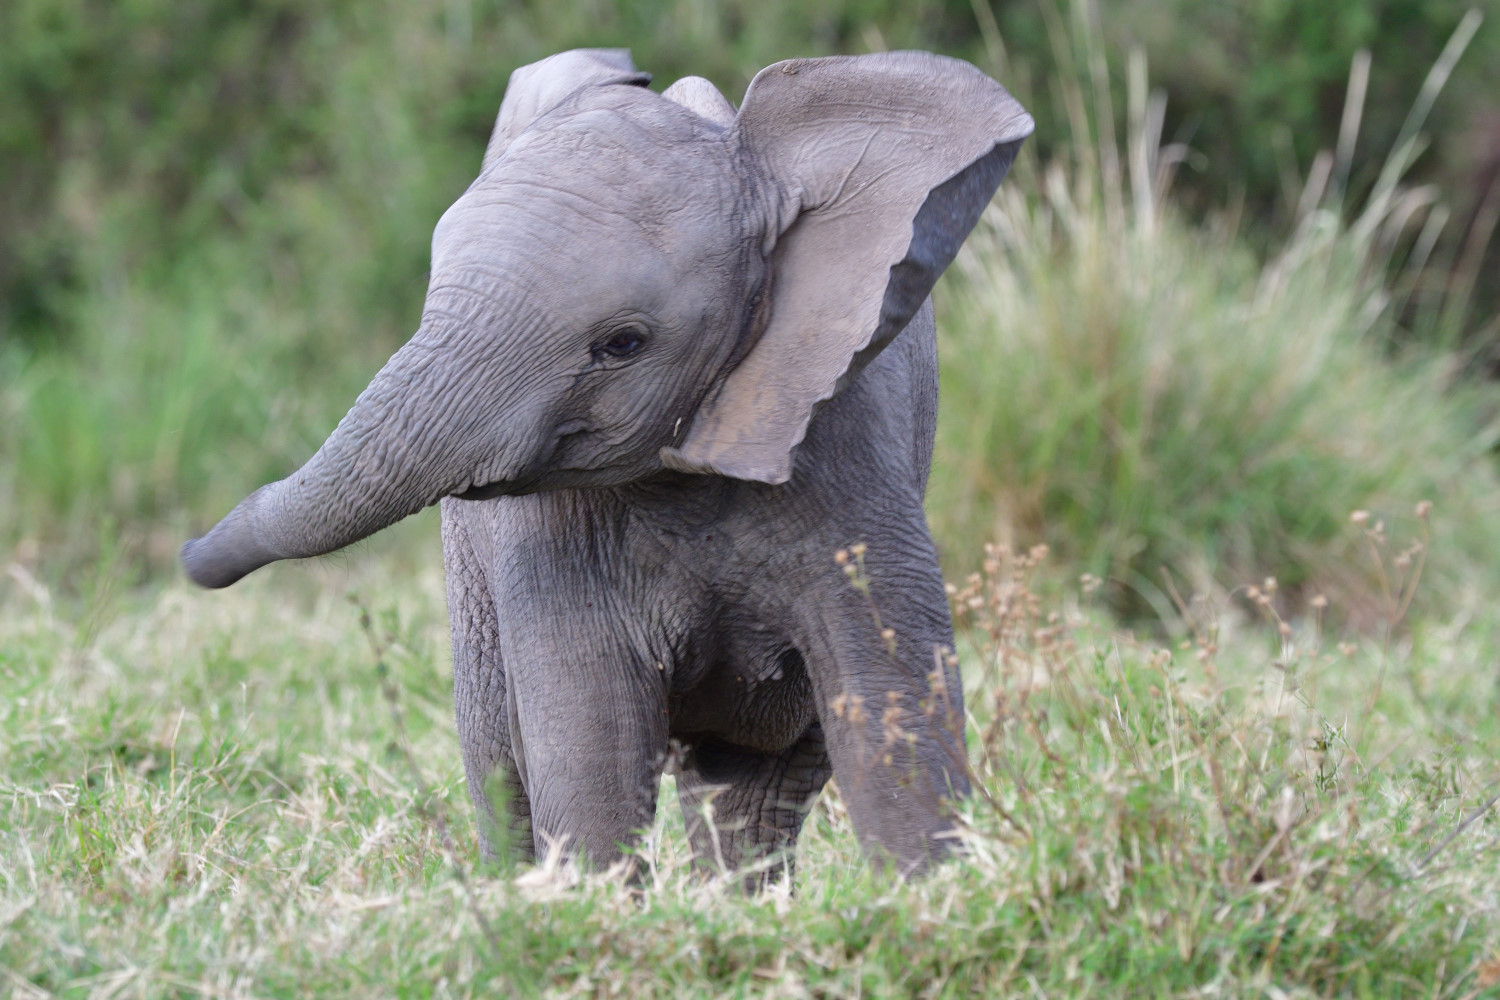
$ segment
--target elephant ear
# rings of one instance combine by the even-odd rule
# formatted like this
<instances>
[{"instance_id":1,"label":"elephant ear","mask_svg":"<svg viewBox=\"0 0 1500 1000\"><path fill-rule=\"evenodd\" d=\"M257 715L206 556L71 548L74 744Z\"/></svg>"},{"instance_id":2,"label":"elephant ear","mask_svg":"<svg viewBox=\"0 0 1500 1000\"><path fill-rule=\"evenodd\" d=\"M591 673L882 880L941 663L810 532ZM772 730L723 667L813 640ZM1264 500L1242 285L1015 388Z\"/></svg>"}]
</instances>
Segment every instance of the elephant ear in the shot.
<instances>
[{"instance_id":1,"label":"elephant ear","mask_svg":"<svg viewBox=\"0 0 1500 1000\"><path fill-rule=\"evenodd\" d=\"M591 86L615 84L645 86L652 80L650 74L635 69L627 49L578 49L560 53L514 70L511 74L492 135L485 153L481 173L501 158L514 139L536 119L559 105L578 90Z\"/></svg>"},{"instance_id":2,"label":"elephant ear","mask_svg":"<svg viewBox=\"0 0 1500 1000\"><path fill-rule=\"evenodd\" d=\"M682 444L661 454L668 467L772 483L786 482L791 476L792 456L818 406L832 397L907 325L980 217L1033 125L1032 119L1002 87L966 62L924 53L896 53L789 61L770 66L755 76L736 119L733 133L752 168L766 172L781 201L772 208L770 316L756 344L700 407Z\"/></svg>"}]
</instances>

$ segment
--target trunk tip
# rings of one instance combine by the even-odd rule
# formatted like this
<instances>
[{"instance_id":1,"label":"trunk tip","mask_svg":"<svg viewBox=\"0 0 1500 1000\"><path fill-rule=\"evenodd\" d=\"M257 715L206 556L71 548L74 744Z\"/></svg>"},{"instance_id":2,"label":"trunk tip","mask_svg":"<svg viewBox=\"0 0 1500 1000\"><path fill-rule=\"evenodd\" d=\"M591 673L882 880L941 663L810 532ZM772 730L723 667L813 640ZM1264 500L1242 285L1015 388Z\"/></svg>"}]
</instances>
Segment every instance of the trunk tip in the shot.
<instances>
[{"instance_id":1,"label":"trunk tip","mask_svg":"<svg viewBox=\"0 0 1500 1000\"><path fill-rule=\"evenodd\" d=\"M238 581L261 564L246 567L238 560L227 558L222 550L215 551L215 547L207 543L206 536L185 541L180 551L180 559L188 577L198 586L209 589L224 588Z\"/></svg>"}]
</instances>

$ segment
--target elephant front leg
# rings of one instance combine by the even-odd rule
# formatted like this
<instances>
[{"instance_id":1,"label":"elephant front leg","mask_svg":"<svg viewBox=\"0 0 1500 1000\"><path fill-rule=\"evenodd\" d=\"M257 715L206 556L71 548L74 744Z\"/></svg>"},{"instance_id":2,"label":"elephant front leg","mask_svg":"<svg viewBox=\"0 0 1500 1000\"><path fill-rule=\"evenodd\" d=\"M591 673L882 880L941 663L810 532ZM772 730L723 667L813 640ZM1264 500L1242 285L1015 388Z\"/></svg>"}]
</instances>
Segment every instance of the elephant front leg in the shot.
<instances>
[{"instance_id":1,"label":"elephant front leg","mask_svg":"<svg viewBox=\"0 0 1500 1000\"><path fill-rule=\"evenodd\" d=\"M753 892L772 884L791 871L796 840L808 810L832 772L821 726L815 722L797 742L780 754L767 754L711 739L704 739L690 747L676 784L696 868L728 874L755 865L743 880L746 889Z\"/></svg>"},{"instance_id":2,"label":"elephant front leg","mask_svg":"<svg viewBox=\"0 0 1500 1000\"><path fill-rule=\"evenodd\" d=\"M555 850L598 871L619 861L653 823L660 778L668 746L665 688L654 661L648 663L612 637L620 628L581 615L561 629L534 622L526 630L511 629L505 646L515 729L516 755L531 813L534 842L539 856Z\"/></svg>"},{"instance_id":3,"label":"elephant front leg","mask_svg":"<svg viewBox=\"0 0 1500 1000\"><path fill-rule=\"evenodd\" d=\"M893 864L903 875L919 872L955 848L953 803L969 793L961 680L943 655L952 648L951 620L939 570L929 545L926 559L872 548L863 569L868 587L858 590L846 580L829 580L815 589L805 622L807 658L834 772L862 847L872 859Z\"/></svg>"},{"instance_id":4,"label":"elephant front leg","mask_svg":"<svg viewBox=\"0 0 1500 1000\"><path fill-rule=\"evenodd\" d=\"M454 698L458 735L470 794L475 806L481 855L490 862L507 855L523 862L534 858L530 808L513 753L507 685L499 650L499 632L495 605L462 522L445 514L443 525L446 579L454 668ZM503 800L504 819L496 815L495 798Z\"/></svg>"}]
</instances>

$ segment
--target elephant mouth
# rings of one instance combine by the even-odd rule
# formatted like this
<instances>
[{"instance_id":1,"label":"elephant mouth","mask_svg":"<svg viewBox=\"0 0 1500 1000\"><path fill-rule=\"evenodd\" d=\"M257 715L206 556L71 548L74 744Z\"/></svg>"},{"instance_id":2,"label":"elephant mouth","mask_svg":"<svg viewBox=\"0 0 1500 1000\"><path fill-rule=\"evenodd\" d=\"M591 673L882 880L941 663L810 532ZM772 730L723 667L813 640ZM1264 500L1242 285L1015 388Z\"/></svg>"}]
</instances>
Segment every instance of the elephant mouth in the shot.
<instances>
[{"instance_id":1,"label":"elephant mouth","mask_svg":"<svg viewBox=\"0 0 1500 1000\"><path fill-rule=\"evenodd\" d=\"M551 434L549 443L526 461L520 469L510 468L511 475L475 483L464 489L449 494L457 499L475 501L510 495L522 495L553 487L560 474L565 478L571 473L575 479L586 470L555 467L555 461L569 440L589 433L592 429L580 420L570 420L561 425Z\"/></svg>"},{"instance_id":2,"label":"elephant mouth","mask_svg":"<svg viewBox=\"0 0 1500 1000\"><path fill-rule=\"evenodd\" d=\"M532 491L525 488L529 482L536 482L534 477L532 480L500 480L471 487L466 490L452 494L454 498L467 501L475 501L486 500L501 496L516 495Z\"/></svg>"},{"instance_id":3,"label":"elephant mouth","mask_svg":"<svg viewBox=\"0 0 1500 1000\"><path fill-rule=\"evenodd\" d=\"M482 501L504 496L520 496L562 489L592 489L618 486L641 479L639 470L628 464L591 467L556 467L530 476L487 482L450 494L456 499L468 501Z\"/></svg>"}]
</instances>

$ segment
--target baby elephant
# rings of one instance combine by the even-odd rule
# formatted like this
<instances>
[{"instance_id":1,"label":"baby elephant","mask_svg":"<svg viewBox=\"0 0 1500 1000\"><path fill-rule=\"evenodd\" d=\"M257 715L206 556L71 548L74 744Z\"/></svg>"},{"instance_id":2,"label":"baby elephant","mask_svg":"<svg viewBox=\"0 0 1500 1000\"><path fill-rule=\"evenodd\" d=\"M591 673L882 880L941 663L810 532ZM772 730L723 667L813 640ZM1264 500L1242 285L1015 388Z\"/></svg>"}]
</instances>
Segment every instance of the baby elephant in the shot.
<instances>
[{"instance_id":1,"label":"baby elephant","mask_svg":"<svg viewBox=\"0 0 1500 1000\"><path fill-rule=\"evenodd\" d=\"M258 489L181 553L189 577L204 587L224 587L270 561L327 554L440 501L460 743L486 855L504 840L526 857L555 843L594 867L613 863L651 821L670 744L680 746L678 787L696 857L733 868L789 857L806 811L830 774L837 777L865 854L906 874L923 869L949 849L953 801L968 792L960 682L944 651L952 642L949 611L923 508L937 405L936 333L928 295L993 195L1034 123L1002 87L965 62L918 52L784 61L758 73L738 111L705 79L686 77L658 95L623 50L573 50L514 71L477 179L437 223L421 327L385 365L316 454L290 477ZM485 787L502 783L506 817L496 817Z\"/></svg>"}]
</instances>

